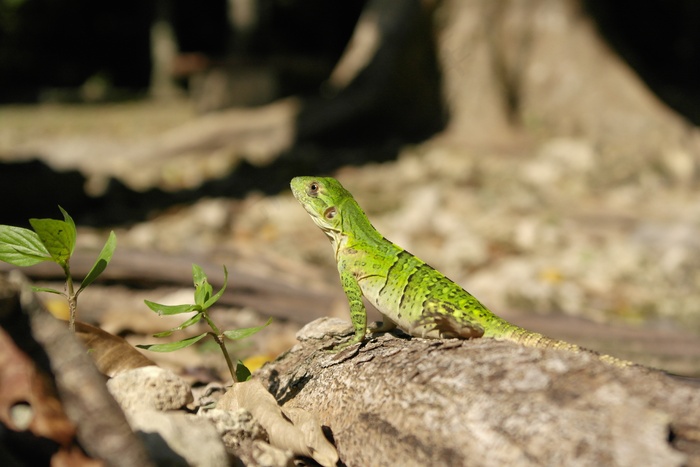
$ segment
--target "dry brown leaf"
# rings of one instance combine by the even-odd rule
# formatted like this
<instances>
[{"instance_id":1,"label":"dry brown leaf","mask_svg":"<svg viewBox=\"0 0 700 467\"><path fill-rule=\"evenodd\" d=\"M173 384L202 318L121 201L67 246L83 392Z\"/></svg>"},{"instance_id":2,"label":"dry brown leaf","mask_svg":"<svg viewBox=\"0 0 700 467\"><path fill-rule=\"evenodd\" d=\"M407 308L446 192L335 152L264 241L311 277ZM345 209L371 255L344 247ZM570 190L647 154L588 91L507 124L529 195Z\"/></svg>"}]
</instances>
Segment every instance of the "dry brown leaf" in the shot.
<instances>
[{"instance_id":1,"label":"dry brown leaf","mask_svg":"<svg viewBox=\"0 0 700 467\"><path fill-rule=\"evenodd\" d=\"M63 445L69 443L75 435L75 427L67 418L45 375L38 372L34 364L21 350L16 347L11 338L4 330L0 328L0 421L10 429L17 431L29 430L39 436L54 440Z\"/></svg>"},{"instance_id":2,"label":"dry brown leaf","mask_svg":"<svg viewBox=\"0 0 700 467\"><path fill-rule=\"evenodd\" d=\"M245 382L235 384L220 400L216 407L225 410L231 410L243 408L249 411L253 416L268 433L270 444L281 449L289 449L296 455L304 456L312 458L322 466L335 466L338 460L337 450L326 438L323 433L319 422L312 414L301 409L293 408L281 408L273 396L264 387L258 380L250 380Z\"/></svg>"},{"instance_id":3,"label":"dry brown leaf","mask_svg":"<svg viewBox=\"0 0 700 467\"><path fill-rule=\"evenodd\" d=\"M83 322L76 322L76 334L89 351L91 357L100 372L108 377L112 377L122 372L132 369L146 366L155 365L155 363L144 356L124 339L109 333L101 329Z\"/></svg>"},{"instance_id":4,"label":"dry brown leaf","mask_svg":"<svg viewBox=\"0 0 700 467\"><path fill-rule=\"evenodd\" d=\"M104 465L101 461L87 458L76 445L76 427L67 417L47 375L40 371L31 359L16 346L12 338L4 329L0 327L0 421L8 430L33 436L33 440L28 438L24 442L34 443L32 455L39 459L43 455L50 456L52 465L71 465L85 467L91 467ZM55 451L41 453L48 445L41 440L53 440L58 446Z\"/></svg>"}]
</instances>

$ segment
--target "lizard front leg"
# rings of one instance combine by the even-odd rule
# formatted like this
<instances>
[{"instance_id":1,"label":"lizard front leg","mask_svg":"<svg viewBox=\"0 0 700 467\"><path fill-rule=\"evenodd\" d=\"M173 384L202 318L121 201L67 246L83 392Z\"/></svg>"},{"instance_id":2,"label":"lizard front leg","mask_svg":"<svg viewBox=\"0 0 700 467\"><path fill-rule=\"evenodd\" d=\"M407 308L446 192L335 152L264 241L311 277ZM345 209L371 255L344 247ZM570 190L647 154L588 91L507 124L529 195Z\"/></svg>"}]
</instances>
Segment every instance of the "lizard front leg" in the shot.
<instances>
[{"instance_id":1,"label":"lizard front leg","mask_svg":"<svg viewBox=\"0 0 700 467\"><path fill-rule=\"evenodd\" d=\"M365 307L362 301L362 292L356 278L352 272L344 267L343 263L339 263L338 267L342 286L349 303L351 320L354 328L354 337L349 341L333 348L331 352L338 352L354 344L361 342L365 338L367 327L367 315Z\"/></svg>"}]
</instances>

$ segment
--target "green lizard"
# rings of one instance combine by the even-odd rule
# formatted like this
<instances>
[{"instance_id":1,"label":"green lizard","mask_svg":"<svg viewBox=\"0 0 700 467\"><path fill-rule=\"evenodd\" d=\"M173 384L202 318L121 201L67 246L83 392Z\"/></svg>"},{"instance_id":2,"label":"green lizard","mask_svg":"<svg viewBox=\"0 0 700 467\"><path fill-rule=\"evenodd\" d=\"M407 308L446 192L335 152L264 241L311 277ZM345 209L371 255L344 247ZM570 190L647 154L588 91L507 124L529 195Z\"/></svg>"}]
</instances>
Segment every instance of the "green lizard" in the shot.
<instances>
[{"instance_id":1,"label":"green lizard","mask_svg":"<svg viewBox=\"0 0 700 467\"><path fill-rule=\"evenodd\" d=\"M589 351L573 344L549 338L514 325L495 315L468 292L435 269L384 237L376 230L351 194L335 179L328 177L294 177L291 188L295 197L310 215L315 223L331 240L343 289L348 299L354 335L350 341L335 347L334 352L363 341L367 331L367 315L362 299L363 294L384 317L382 326L369 331L382 332L398 327L413 336L435 338L445 337L467 339L484 337L508 340L530 347L563 349L575 352ZM600 355L601 360L625 367L631 363L606 355Z\"/></svg>"}]
</instances>

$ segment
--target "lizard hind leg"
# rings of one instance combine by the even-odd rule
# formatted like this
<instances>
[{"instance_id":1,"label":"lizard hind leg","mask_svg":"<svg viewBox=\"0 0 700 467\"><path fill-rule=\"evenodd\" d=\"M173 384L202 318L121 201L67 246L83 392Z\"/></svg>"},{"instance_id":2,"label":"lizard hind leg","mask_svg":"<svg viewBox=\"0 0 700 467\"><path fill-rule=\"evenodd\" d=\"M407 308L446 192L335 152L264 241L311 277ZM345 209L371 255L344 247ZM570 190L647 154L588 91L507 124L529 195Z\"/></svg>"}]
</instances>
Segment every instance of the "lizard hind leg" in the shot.
<instances>
[{"instance_id":1,"label":"lizard hind leg","mask_svg":"<svg viewBox=\"0 0 700 467\"><path fill-rule=\"evenodd\" d=\"M485 329L477 323L462 319L458 319L455 315L454 308L443 303L437 303L429 301L424 304L424 308L420 319L416 324L416 329L422 328L422 338L432 334L430 337L470 339L483 337Z\"/></svg>"},{"instance_id":2,"label":"lizard hind leg","mask_svg":"<svg viewBox=\"0 0 700 467\"><path fill-rule=\"evenodd\" d=\"M368 326L368 330L372 333L379 333L391 331L397 327L397 324L392 320L387 317L383 316L383 321L373 323Z\"/></svg>"}]
</instances>

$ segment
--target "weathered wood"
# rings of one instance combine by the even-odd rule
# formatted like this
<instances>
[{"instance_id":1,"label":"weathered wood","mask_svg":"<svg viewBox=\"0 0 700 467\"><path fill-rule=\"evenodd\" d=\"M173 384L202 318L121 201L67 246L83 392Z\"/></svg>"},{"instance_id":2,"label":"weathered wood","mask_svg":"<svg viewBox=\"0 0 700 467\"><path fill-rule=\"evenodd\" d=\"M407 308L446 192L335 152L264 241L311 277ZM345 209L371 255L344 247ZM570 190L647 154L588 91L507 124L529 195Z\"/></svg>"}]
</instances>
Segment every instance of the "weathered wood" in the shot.
<instances>
[{"instance_id":1,"label":"weathered wood","mask_svg":"<svg viewBox=\"0 0 700 467\"><path fill-rule=\"evenodd\" d=\"M321 337L345 326L333 320L318 320L299 332L301 343L257 374L282 404L312 411L331 429L341 457L348 466L363 465L684 465L700 463L700 389L644 368L619 369L606 364L589 355L528 348L488 339L470 341L411 339L388 334L335 355L320 351L332 343Z\"/></svg>"}]
</instances>

